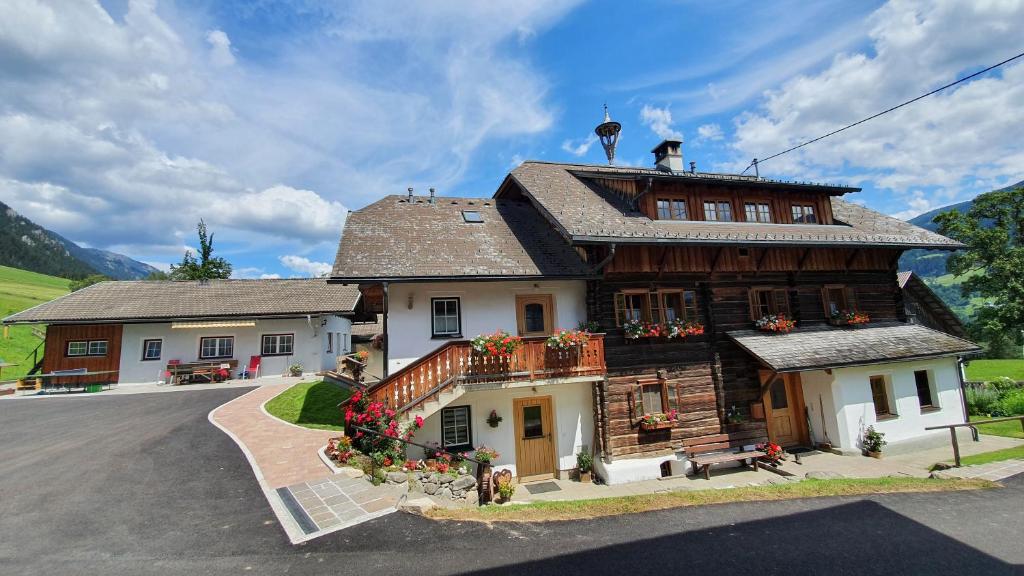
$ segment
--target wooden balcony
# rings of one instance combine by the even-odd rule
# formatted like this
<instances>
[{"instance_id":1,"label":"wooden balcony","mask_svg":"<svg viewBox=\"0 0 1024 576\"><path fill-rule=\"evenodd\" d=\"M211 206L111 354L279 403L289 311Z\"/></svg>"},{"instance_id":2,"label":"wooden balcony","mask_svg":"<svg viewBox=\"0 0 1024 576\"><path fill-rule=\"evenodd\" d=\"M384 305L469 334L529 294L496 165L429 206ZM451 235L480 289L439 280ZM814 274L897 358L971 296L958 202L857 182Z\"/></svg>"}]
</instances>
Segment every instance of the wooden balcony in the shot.
<instances>
[{"instance_id":1,"label":"wooden balcony","mask_svg":"<svg viewBox=\"0 0 1024 576\"><path fill-rule=\"evenodd\" d=\"M528 382L585 376L599 376L605 374L604 334L594 334L584 347L567 350L548 348L545 337L524 338L522 346L509 357L501 358L487 356L474 352L468 340L451 341L368 388L367 393L372 401L381 402L400 412L406 411L447 389L461 384L485 382Z\"/></svg>"}]
</instances>

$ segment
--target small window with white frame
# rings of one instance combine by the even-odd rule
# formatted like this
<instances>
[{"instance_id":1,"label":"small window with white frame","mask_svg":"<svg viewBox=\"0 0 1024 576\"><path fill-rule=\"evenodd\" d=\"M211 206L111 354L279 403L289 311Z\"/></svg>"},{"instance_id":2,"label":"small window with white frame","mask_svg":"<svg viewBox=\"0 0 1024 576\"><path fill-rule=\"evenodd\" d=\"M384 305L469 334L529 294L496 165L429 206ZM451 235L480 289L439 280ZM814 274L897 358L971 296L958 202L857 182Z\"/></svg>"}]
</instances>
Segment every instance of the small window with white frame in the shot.
<instances>
[{"instance_id":1,"label":"small window with white frame","mask_svg":"<svg viewBox=\"0 0 1024 576\"><path fill-rule=\"evenodd\" d=\"M461 312L460 299L454 297L450 298L431 298L432 320L432 337L445 338L457 337L461 335Z\"/></svg>"},{"instance_id":2,"label":"small window with white frame","mask_svg":"<svg viewBox=\"0 0 1024 576\"><path fill-rule=\"evenodd\" d=\"M200 341L200 359L206 359L229 358L233 356L233 342L234 338L229 336L225 337L203 337Z\"/></svg>"},{"instance_id":3,"label":"small window with white frame","mask_svg":"<svg viewBox=\"0 0 1024 576\"><path fill-rule=\"evenodd\" d=\"M108 351L108 340L83 340L79 341L67 341L66 352L66 357L79 357L92 356L97 357L106 356Z\"/></svg>"},{"instance_id":4,"label":"small window with white frame","mask_svg":"<svg viewBox=\"0 0 1024 576\"><path fill-rule=\"evenodd\" d=\"M293 354L294 334L267 334L262 337L261 356L281 356Z\"/></svg>"},{"instance_id":5,"label":"small window with white frame","mask_svg":"<svg viewBox=\"0 0 1024 576\"><path fill-rule=\"evenodd\" d=\"M442 447L447 450L458 451L469 449L472 445L471 435L470 406L455 406L442 409L441 417L442 437Z\"/></svg>"},{"instance_id":6,"label":"small window with white frame","mask_svg":"<svg viewBox=\"0 0 1024 576\"><path fill-rule=\"evenodd\" d=\"M151 361L160 360L162 355L162 339L143 339L142 354L142 361Z\"/></svg>"}]
</instances>

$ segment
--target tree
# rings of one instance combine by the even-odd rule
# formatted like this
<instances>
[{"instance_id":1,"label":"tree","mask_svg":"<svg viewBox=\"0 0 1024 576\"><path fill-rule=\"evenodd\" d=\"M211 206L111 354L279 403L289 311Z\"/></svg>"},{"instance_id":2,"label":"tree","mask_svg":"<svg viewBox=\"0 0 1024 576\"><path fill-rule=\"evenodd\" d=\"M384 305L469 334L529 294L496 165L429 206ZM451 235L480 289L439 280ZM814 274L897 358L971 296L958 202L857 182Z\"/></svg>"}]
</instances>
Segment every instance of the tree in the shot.
<instances>
[{"instance_id":1,"label":"tree","mask_svg":"<svg viewBox=\"0 0 1024 576\"><path fill-rule=\"evenodd\" d=\"M967 213L952 211L941 214L935 218L941 233L965 244L966 248L951 256L947 263L947 271L965 278L960 288L965 296L976 295L990 299L991 304L978 309L973 323L976 333L991 343L1015 340L1024 328L1024 221L1024 187L1011 190L1001 190L979 195Z\"/></svg>"},{"instance_id":2,"label":"tree","mask_svg":"<svg viewBox=\"0 0 1024 576\"><path fill-rule=\"evenodd\" d=\"M110 280L110 278L100 274L92 274L78 280L72 280L69 284L69 288L71 292L75 292L91 285Z\"/></svg>"},{"instance_id":3,"label":"tree","mask_svg":"<svg viewBox=\"0 0 1024 576\"><path fill-rule=\"evenodd\" d=\"M197 226L200 247L198 261L191 250L187 250L180 264L171 266L170 278L176 280L226 279L230 277L232 269L231 264L221 257L213 257L213 234L208 234L205 222L201 219Z\"/></svg>"},{"instance_id":4,"label":"tree","mask_svg":"<svg viewBox=\"0 0 1024 576\"><path fill-rule=\"evenodd\" d=\"M149 281L163 281L171 279L170 274L161 270L157 270L152 272L143 279Z\"/></svg>"}]
</instances>

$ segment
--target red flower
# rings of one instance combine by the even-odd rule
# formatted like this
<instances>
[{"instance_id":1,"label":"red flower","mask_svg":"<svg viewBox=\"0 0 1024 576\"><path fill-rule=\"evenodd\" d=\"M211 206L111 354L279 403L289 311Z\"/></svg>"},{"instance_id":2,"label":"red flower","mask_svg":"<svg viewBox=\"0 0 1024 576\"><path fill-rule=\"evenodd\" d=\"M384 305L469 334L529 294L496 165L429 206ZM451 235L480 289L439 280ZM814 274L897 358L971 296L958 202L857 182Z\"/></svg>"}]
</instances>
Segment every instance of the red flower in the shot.
<instances>
[{"instance_id":1,"label":"red flower","mask_svg":"<svg viewBox=\"0 0 1024 576\"><path fill-rule=\"evenodd\" d=\"M424 421L422 417L420 416L416 416L414 421L415 425L417 428L421 428L423 425Z\"/></svg>"}]
</instances>

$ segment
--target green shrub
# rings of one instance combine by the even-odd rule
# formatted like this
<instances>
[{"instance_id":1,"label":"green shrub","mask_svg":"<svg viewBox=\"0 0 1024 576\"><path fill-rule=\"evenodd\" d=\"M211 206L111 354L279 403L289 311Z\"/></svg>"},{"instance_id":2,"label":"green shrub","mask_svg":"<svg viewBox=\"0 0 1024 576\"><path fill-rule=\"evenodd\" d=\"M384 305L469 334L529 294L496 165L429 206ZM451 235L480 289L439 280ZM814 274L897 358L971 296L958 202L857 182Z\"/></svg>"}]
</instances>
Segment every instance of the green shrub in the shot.
<instances>
[{"instance_id":1,"label":"green shrub","mask_svg":"<svg viewBox=\"0 0 1024 576\"><path fill-rule=\"evenodd\" d=\"M999 402L999 406L1004 416L1020 415L1024 415L1024 389L1019 388L1006 393Z\"/></svg>"},{"instance_id":2,"label":"green shrub","mask_svg":"<svg viewBox=\"0 0 1024 576\"><path fill-rule=\"evenodd\" d=\"M1011 378L1005 376L1001 376L988 383L991 387L993 387L1001 396L1012 391L1021 389L1017 382Z\"/></svg>"},{"instance_id":3,"label":"green shrub","mask_svg":"<svg viewBox=\"0 0 1024 576\"><path fill-rule=\"evenodd\" d=\"M999 408L999 403L1000 399L999 394L995 389L987 385L979 388L968 387L966 397L968 406L968 410L971 415L989 415Z\"/></svg>"}]
</instances>

